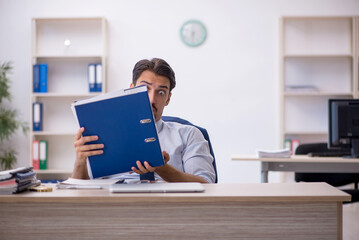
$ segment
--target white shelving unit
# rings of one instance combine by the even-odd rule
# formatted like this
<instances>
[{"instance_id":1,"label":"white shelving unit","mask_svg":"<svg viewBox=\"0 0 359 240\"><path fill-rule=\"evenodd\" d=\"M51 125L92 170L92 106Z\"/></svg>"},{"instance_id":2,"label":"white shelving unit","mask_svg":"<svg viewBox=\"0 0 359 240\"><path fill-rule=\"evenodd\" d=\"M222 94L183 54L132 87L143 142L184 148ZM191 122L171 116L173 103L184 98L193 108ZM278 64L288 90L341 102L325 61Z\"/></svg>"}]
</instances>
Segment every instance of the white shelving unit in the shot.
<instances>
[{"instance_id":1,"label":"white shelving unit","mask_svg":"<svg viewBox=\"0 0 359 240\"><path fill-rule=\"evenodd\" d=\"M37 170L38 179L52 179L68 177L72 171L76 156L73 144L78 127L70 107L74 101L94 96L106 92L106 20L101 17L95 17L93 18L36 18L32 19L32 64L41 63L48 64L47 93L34 93L31 87L31 113L32 115L32 102L43 102L43 131L33 131L31 123L30 136L30 147L33 140L48 140L48 170ZM89 93L88 74L88 63L102 63L102 92L94 93ZM32 165L32 146L31 148L30 162ZM66 40L70 41L70 44L65 44ZM31 73L31 86L33 81Z\"/></svg>"},{"instance_id":2,"label":"white shelving unit","mask_svg":"<svg viewBox=\"0 0 359 240\"><path fill-rule=\"evenodd\" d=\"M287 139L299 139L301 143L316 142L327 142L328 136L328 98L358 98L358 48L359 44L358 37L358 17L347 17L282 17L281 22L281 52L280 56L281 76L281 145Z\"/></svg>"}]
</instances>

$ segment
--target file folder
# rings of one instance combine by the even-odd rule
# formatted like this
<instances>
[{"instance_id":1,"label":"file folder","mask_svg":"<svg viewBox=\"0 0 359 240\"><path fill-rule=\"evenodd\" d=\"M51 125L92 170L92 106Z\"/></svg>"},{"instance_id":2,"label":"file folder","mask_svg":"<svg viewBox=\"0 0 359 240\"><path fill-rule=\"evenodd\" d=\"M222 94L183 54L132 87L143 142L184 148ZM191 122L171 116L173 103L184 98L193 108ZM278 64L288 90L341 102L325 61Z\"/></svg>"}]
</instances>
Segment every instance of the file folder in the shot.
<instances>
[{"instance_id":1,"label":"file folder","mask_svg":"<svg viewBox=\"0 0 359 240\"><path fill-rule=\"evenodd\" d=\"M42 103L38 102L34 102L33 105L33 131L42 131Z\"/></svg>"},{"instance_id":2,"label":"file folder","mask_svg":"<svg viewBox=\"0 0 359 240\"><path fill-rule=\"evenodd\" d=\"M32 161L33 169L35 170L39 170L39 140L33 140L32 145Z\"/></svg>"},{"instance_id":3,"label":"file folder","mask_svg":"<svg viewBox=\"0 0 359 240\"><path fill-rule=\"evenodd\" d=\"M36 92L40 92L40 83L39 70L39 66L40 65L37 64L33 65L33 90L34 94Z\"/></svg>"},{"instance_id":4,"label":"file folder","mask_svg":"<svg viewBox=\"0 0 359 240\"><path fill-rule=\"evenodd\" d=\"M39 65L39 78L40 88L40 92L45 93L47 92L47 64L42 63L40 64Z\"/></svg>"},{"instance_id":5,"label":"file folder","mask_svg":"<svg viewBox=\"0 0 359 240\"><path fill-rule=\"evenodd\" d=\"M95 86L96 92L101 92L102 90L102 64L96 64L96 69L95 73L96 71Z\"/></svg>"},{"instance_id":6,"label":"file folder","mask_svg":"<svg viewBox=\"0 0 359 240\"><path fill-rule=\"evenodd\" d=\"M48 142L45 140L40 140L39 143L39 169L43 170L47 169L48 155Z\"/></svg>"},{"instance_id":7,"label":"file folder","mask_svg":"<svg viewBox=\"0 0 359 240\"><path fill-rule=\"evenodd\" d=\"M101 95L85 100L78 101L72 104L72 109L80 127L84 127L83 136L97 135L100 139L89 144L104 143L103 154L88 157L88 164L89 174L91 178L95 178L131 171L131 167L136 165L137 160L142 162L147 161L150 165L154 167L163 165L164 163L152 110L150 103L146 86L134 87L136 88L125 89Z\"/></svg>"},{"instance_id":8,"label":"file folder","mask_svg":"<svg viewBox=\"0 0 359 240\"><path fill-rule=\"evenodd\" d=\"M95 92L96 90L95 82L96 76L96 64L88 64L88 75L89 91L91 92Z\"/></svg>"},{"instance_id":9,"label":"file folder","mask_svg":"<svg viewBox=\"0 0 359 240\"><path fill-rule=\"evenodd\" d=\"M43 63L39 64L34 64L33 67L33 92L43 92L43 93L47 92L47 64Z\"/></svg>"}]
</instances>

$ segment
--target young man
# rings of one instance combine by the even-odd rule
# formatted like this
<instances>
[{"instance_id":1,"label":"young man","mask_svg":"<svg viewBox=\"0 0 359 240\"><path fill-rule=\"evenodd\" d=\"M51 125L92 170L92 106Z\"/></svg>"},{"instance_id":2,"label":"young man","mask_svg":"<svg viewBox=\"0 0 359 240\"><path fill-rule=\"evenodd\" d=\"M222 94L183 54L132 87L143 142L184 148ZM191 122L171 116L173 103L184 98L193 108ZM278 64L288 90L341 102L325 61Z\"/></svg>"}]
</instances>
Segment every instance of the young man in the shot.
<instances>
[{"instance_id":1,"label":"young man","mask_svg":"<svg viewBox=\"0 0 359 240\"><path fill-rule=\"evenodd\" d=\"M204 138L201 132L195 127L172 122L165 122L161 119L164 107L168 105L171 99L172 91L176 84L174 72L167 62L161 59L155 58L151 60L142 60L137 62L133 70L133 81L130 86L135 86L146 85L148 89L148 93L157 128L163 156L165 161L165 165L158 167L151 167L148 162L141 163L137 161L137 165L132 167L133 172L139 174L154 172L162 179L169 182L190 182L213 183L215 180L215 173L212 162L213 158L210 153L208 143ZM83 137L82 134L85 128L80 128L77 133L74 144L76 151L76 160L72 178L89 179L86 162L88 156L103 154L104 144L93 144L85 145L85 143L97 140L98 136L91 136Z\"/></svg>"}]
</instances>

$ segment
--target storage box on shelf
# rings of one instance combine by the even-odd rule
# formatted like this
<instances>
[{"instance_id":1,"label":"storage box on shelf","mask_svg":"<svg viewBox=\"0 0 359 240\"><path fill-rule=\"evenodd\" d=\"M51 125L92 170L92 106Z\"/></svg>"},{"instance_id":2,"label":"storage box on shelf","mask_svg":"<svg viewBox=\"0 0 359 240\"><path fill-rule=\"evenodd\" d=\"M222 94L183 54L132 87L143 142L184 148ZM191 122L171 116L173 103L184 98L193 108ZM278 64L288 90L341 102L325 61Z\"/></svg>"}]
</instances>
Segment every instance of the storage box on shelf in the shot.
<instances>
[{"instance_id":1,"label":"storage box on shelf","mask_svg":"<svg viewBox=\"0 0 359 240\"><path fill-rule=\"evenodd\" d=\"M42 102L42 130L38 131L30 130L30 147L34 140L46 140L48 143L48 170L36 170L40 179L47 179L66 178L71 174L75 159L75 151L73 145L74 137L78 129L78 127L70 107L72 102L100 94L106 92L106 20L101 17L95 17L93 18L33 18L32 23L32 65L42 63L47 64L47 91L39 92L31 91L31 108L34 102ZM102 88L96 92L90 92L88 70L88 66L93 63L100 64L102 69L98 76L101 81ZM30 164L32 164L34 151L31 146ZM31 110L31 123L33 120L33 111ZM34 80L31 76L31 85Z\"/></svg>"}]
</instances>

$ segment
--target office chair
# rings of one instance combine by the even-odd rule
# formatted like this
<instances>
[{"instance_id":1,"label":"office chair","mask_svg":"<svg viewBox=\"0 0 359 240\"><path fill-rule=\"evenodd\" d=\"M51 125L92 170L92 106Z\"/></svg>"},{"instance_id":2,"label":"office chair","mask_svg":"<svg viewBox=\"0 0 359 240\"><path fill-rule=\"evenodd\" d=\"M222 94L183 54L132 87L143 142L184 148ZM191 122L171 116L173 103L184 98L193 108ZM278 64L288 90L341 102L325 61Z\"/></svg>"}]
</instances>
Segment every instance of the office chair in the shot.
<instances>
[{"instance_id":1,"label":"office chair","mask_svg":"<svg viewBox=\"0 0 359 240\"><path fill-rule=\"evenodd\" d=\"M351 202L359 201L359 189L358 191L359 173L307 173L295 172L295 182L325 182L335 187L341 186L354 183L354 189L340 189L345 192L346 192L352 196ZM295 155L303 155L311 153L328 152L327 143L312 143L308 144L300 144L295 151Z\"/></svg>"},{"instance_id":2,"label":"office chair","mask_svg":"<svg viewBox=\"0 0 359 240\"><path fill-rule=\"evenodd\" d=\"M204 137L207 141L209 145L210 153L212 155L213 159L213 165L215 173L215 183L218 183L217 169L216 166L215 157L212 146L210 140L207 130L203 128L193 124L192 123L188 121L177 117L167 116L163 116L162 119L163 121L168 122L174 122L181 123L181 124L193 126L200 130ZM154 176L153 173L148 173L140 175L140 179L143 180L154 180Z\"/></svg>"}]
</instances>

